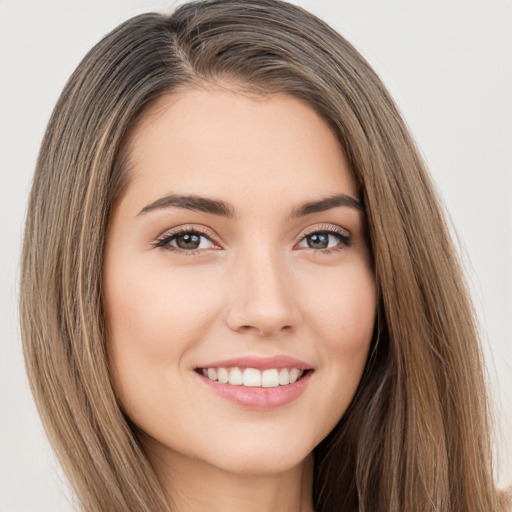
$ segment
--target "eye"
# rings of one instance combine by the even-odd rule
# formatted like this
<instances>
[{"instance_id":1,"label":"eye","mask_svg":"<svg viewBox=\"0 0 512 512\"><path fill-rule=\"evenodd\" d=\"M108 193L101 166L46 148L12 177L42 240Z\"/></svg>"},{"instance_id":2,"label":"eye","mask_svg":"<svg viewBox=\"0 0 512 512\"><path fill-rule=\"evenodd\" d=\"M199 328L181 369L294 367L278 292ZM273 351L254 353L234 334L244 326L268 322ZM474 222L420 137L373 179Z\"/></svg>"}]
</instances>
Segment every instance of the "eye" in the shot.
<instances>
[{"instance_id":1,"label":"eye","mask_svg":"<svg viewBox=\"0 0 512 512\"><path fill-rule=\"evenodd\" d=\"M297 245L300 248L308 248L324 252L330 252L334 250L339 250L351 245L351 237L343 232L331 228L327 230L318 230L310 232L303 236L303 237Z\"/></svg>"},{"instance_id":2,"label":"eye","mask_svg":"<svg viewBox=\"0 0 512 512\"><path fill-rule=\"evenodd\" d=\"M216 249L218 247L211 239L208 235L200 231L191 229L179 229L181 230L166 234L158 240L154 245L156 247L162 247L172 251L185 252L207 249Z\"/></svg>"}]
</instances>

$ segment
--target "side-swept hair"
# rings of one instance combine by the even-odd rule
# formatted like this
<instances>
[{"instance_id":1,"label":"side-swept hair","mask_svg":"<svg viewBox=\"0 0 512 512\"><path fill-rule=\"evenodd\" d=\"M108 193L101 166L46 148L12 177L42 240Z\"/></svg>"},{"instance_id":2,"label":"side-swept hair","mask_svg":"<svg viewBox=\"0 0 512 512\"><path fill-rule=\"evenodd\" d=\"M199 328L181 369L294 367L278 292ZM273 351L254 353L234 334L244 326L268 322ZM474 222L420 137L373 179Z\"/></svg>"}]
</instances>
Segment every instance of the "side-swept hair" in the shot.
<instances>
[{"instance_id":1,"label":"side-swept hair","mask_svg":"<svg viewBox=\"0 0 512 512\"><path fill-rule=\"evenodd\" d=\"M336 428L315 450L314 502L316 511L477 512L499 510L492 472L487 404L481 358L471 304L439 204L426 171L397 108L374 71L346 40L318 18L298 7L276 0L213 0L184 4L170 16L152 13L134 17L113 30L88 53L69 80L55 108L42 143L30 197L24 241L21 284L21 321L25 358L31 385L46 431L84 511L168 512L170 508L157 478L115 396L110 377L102 297L102 257L112 204L130 178L126 165L129 135L136 121L155 99L178 90L226 83L258 94L287 93L302 99L319 112L335 132L347 154L367 212L368 234L379 292L378 318L370 356L354 400Z\"/></svg>"}]
</instances>

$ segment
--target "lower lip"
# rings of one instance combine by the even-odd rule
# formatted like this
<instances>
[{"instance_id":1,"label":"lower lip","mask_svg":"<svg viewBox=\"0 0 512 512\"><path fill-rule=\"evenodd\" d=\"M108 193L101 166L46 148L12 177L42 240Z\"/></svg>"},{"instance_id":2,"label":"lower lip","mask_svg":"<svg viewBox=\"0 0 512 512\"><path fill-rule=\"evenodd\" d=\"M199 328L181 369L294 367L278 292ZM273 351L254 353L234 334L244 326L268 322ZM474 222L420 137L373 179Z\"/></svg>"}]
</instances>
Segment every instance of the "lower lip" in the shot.
<instances>
[{"instance_id":1,"label":"lower lip","mask_svg":"<svg viewBox=\"0 0 512 512\"><path fill-rule=\"evenodd\" d=\"M213 391L220 396L246 408L265 410L275 409L286 405L297 399L305 390L313 372L310 369L302 378L291 384L269 388L237 386L211 380L201 375L199 376L207 386Z\"/></svg>"}]
</instances>

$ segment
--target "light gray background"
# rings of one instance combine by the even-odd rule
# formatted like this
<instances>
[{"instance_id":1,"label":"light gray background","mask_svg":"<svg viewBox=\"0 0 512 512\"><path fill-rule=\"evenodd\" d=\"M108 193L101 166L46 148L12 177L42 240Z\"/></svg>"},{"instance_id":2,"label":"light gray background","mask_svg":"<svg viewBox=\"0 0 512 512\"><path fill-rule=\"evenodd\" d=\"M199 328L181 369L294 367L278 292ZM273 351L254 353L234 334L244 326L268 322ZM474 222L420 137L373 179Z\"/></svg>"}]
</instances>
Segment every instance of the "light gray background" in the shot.
<instances>
[{"instance_id":1,"label":"light gray background","mask_svg":"<svg viewBox=\"0 0 512 512\"><path fill-rule=\"evenodd\" d=\"M496 449L500 457L498 477L502 485L512 483L512 396L512 0L304 0L296 2L322 17L342 33L362 52L388 85L419 144L448 209L459 239L481 324L500 429ZM64 512L72 509L67 486L43 434L24 373L17 316L17 293L18 263L26 199L38 149L49 115L68 76L88 49L108 31L132 15L151 10L168 11L174 2L158 0L0 0L1 115L0 184L1 259L0 269L0 512Z\"/></svg>"}]
</instances>

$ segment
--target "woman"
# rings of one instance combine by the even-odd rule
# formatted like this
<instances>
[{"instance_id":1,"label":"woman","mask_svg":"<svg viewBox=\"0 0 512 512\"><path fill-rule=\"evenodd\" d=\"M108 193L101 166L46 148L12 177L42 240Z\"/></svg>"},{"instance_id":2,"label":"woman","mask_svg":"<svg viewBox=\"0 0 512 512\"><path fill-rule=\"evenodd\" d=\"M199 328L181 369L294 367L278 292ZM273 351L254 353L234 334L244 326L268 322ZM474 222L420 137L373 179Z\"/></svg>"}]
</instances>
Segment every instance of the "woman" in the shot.
<instances>
[{"instance_id":1,"label":"woman","mask_svg":"<svg viewBox=\"0 0 512 512\"><path fill-rule=\"evenodd\" d=\"M485 510L502 510L493 482L486 403L480 356L470 305L444 221L420 158L388 93L360 55L327 25L295 6L263 0L254 2L216 1L183 5L170 17L150 13L128 20L95 46L73 74L55 109L43 143L32 190L25 236L21 297L22 328L28 372L44 424L84 510L252 510Z\"/></svg>"}]
</instances>

